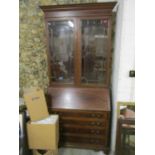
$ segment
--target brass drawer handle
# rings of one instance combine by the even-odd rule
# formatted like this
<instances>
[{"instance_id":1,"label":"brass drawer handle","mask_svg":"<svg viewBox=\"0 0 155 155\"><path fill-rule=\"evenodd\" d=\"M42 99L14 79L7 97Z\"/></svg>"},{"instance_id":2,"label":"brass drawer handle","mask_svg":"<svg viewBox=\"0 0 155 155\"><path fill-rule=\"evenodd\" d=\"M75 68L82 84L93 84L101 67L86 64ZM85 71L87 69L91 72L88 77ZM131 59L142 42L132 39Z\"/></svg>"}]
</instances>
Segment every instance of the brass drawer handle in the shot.
<instances>
[{"instance_id":1,"label":"brass drawer handle","mask_svg":"<svg viewBox=\"0 0 155 155\"><path fill-rule=\"evenodd\" d=\"M93 117L97 117L96 116L94 113L90 115Z\"/></svg>"},{"instance_id":2,"label":"brass drawer handle","mask_svg":"<svg viewBox=\"0 0 155 155\"><path fill-rule=\"evenodd\" d=\"M97 134L95 135L100 134L100 131L98 130L91 130L92 135L93 134Z\"/></svg>"},{"instance_id":3,"label":"brass drawer handle","mask_svg":"<svg viewBox=\"0 0 155 155\"><path fill-rule=\"evenodd\" d=\"M96 126L101 126L101 123L99 122L95 123L98 125Z\"/></svg>"},{"instance_id":4,"label":"brass drawer handle","mask_svg":"<svg viewBox=\"0 0 155 155\"><path fill-rule=\"evenodd\" d=\"M98 130L97 129L96 134L100 134L100 131Z\"/></svg>"},{"instance_id":5,"label":"brass drawer handle","mask_svg":"<svg viewBox=\"0 0 155 155\"><path fill-rule=\"evenodd\" d=\"M95 122L91 122L91 125L95 125Z\"/></svg>"},{"instance_id":6,"label":"brass drawer handle","mask_svg":"<svg viewBox=\"0 0 155 155\"><path fill-rule=\"evenodd\" d=\"M95 130L91 130L91 133L95 133Z\"/></svg>"},{"instance_id":7,"label":"brass drawer handle","mask_svg":"<svg viewBox=\"0 0 155 155\"><path fill-rule=\"evenodd\" d=\"M97 117L100 118L103 116L100 114L98 114Z\"/></svg>"}]
</instances>

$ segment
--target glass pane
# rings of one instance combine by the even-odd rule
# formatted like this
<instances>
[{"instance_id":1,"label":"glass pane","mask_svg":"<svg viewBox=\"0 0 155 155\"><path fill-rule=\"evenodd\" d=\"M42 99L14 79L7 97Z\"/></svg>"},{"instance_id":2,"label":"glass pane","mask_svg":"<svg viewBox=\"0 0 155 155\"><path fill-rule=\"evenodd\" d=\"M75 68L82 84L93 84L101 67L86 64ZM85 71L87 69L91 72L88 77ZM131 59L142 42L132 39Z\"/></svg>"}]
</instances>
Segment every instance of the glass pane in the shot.
<instances>
[{"instance_id":1,"label":"glass pane","mask_svg":"<svg viewBox=\"0 0 155 155\"><path fill-rule=\"evenodd\" d=\"M93 20L92 19L88 20L83 20L81 21L82 39L82 77L81 79L82 83L95 84L102 84L105 82L106 78L106 68L107 58L106 60L108 49L108 19L97 19Z\"/></svg>"},{"instance_id":2,"label":"glass pane","mask_svg":"<svg viewBox=\"0 0 155 155\"><path fill-rule=\"evenodd\" d=\"M73 34L74 25L73 21L68 20L64 21L52 21L48 22L49 36L49 45L51 57L50 62L51 60L52 72L52 81L58 82L61 83L73 83L74 78L73 77L73 71L74 73L73 66L74 66L73 63L74 43L74 32Z\"/></svg>"}]
</instances>

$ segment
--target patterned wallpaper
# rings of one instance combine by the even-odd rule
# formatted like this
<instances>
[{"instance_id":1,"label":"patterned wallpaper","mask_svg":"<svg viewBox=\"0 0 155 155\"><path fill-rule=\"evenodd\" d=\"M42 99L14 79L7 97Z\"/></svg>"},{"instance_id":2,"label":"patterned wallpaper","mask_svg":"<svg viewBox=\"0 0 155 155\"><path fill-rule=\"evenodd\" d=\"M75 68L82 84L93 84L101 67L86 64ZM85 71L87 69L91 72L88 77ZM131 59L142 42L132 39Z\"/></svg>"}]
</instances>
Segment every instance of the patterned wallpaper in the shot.
<instances>
[{"instance_id":1,"label":"patterned wallpaper","mask_svg":"<svg viewBox=\"0 0 155 155\"><path fill-rule=\"evenodd\" d=\"M19 16L20 20L19 27L20 25L19 34L20 43L19 48L19 75L20 73L19 81L20 89L22 90L23 88L32 87L36 87L47 88L49 81L47 74L48 73L48 69L46 50L47 52L46 41L45 30L44 19L44 15L42 11L39 7L39 5L53 5L66 4L85 3L94 2L97 0L20 0L19 3Z\"/></svg>"}]
</instances>

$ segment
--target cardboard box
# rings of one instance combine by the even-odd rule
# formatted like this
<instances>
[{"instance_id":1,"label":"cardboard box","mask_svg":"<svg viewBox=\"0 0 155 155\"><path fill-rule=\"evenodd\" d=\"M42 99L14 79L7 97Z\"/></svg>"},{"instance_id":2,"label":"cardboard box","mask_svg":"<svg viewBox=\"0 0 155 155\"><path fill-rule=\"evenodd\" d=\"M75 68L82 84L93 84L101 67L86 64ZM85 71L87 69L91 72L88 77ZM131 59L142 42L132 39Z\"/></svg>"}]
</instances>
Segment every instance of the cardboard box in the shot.
<instances>
[{"instance_id":1,"label":"cardboard box","mask_svg":"<svg viewBox=\"0 0 155 155\"><path fill-rule=\"evenodd\" d=\"M58 150L48 150L44 153L43 153L38 150L33 150L33 155L58 155Z\"/></svg>"},{"instance_id":2,"label":"cardboard box","mask_svg":"<svg viewBox=\"0 0 155 155\"><path fill-rule=\"evenodd\" d=\"M34 121L42 119L48 117L49 115L46 102L43 90L42 90L38 88L33 88L35 89L30 89L24 92L24 100L28 110L30 117L31 121Z\"/></svg>"},{"instance_id":3,"label":"cardboard box","mask_svg":"<svg viewBox=\"0 0 155 155\"><path fill-rule=\"evenodd\" d=\"M33 122L32 121L27 123L27 127L28 143L30 149L50 150L56 150L58 149L59 133L59 119L58 115L51 115L45 119Z\"/></svg>"}]
</instances>

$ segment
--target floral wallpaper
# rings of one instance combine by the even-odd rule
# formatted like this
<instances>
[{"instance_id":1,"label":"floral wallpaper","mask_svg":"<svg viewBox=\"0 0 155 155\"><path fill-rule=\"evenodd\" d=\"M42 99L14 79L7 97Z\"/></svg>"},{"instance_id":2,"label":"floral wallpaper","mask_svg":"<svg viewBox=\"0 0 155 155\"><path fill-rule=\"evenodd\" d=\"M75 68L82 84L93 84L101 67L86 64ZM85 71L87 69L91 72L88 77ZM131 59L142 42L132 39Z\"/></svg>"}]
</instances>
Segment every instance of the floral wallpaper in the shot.
<instances>
[{"instance_id":1,"label":"floral wallpaper","mask_svg":"<svg viewBox=\"0 0 155 155\"><path fill-rule=\"evenodd\" d=\"M45 28L44 21L44 15L42 11L39 7L39 5L51 5L68 4L83 3L96 2L96 0L20 0L19 3L19 16L20 20L19 27L20 25L19 34L19 38L20 42L19 47L19 73L20 75L19 80L20 90L24 88L31 87L36 87L47 88L48 84L49 84L48 73L48 67L46 51L47 51L46 42Z\"/></svg>"},{"instance_id":2,"label":"floral wallpaper","mask_svg":"<svg viewBox=\"0 0 155 155\"><path fill-rule=\"evenodd\" d=\"M49 84L48 73L48 67L46 51L47 51L46 42L45 30L44 19L44 15L42 11L39 7L39 5L53 5L66 4L85 3L94 2L97 0L20 0L19 3L19 28L20 26L19 33L19 43L20 41L19 48L19 83L20 89L26 88L29 87L36 87L47 88L48 84Z\"/></svg>"}]
</instances>

